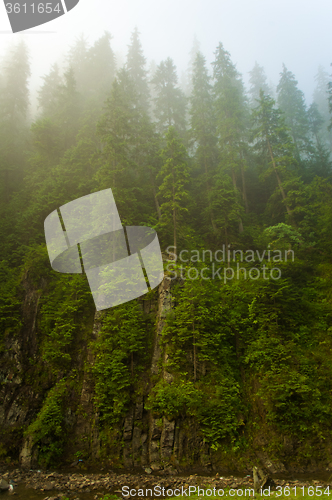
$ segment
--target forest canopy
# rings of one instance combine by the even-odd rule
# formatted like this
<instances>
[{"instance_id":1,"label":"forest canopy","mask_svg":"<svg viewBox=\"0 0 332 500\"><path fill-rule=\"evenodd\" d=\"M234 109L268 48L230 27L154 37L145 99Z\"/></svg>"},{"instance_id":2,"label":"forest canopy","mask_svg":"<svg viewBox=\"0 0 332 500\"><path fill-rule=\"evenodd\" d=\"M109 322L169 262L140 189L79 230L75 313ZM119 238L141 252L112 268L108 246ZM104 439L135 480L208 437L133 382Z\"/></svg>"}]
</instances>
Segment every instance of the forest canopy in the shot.
<instances>
[{"instance_id":1,"label":"forest canopy","mask_svg":"<svg viewBox=\"0 0 332 500\"><path fill-rule=\"evenodd\" d=\"M175 286L173 311L167 318L161 339L170 359L167 368L174 376L173 384L157 382L146 403L146 409L170 418L186 415L196 418L207 441L217 449L223 439L230 439L235 448L243 445L242 426L253 429L262 416L257 409L261 400L265 420L281 433L323 440L331 431L332 267L332 79L319 67L313 102L308 106L292 70L283 65L276 90L269 85L263 68L257 62L250 73L250 86L247 90L233 60L222 43L217 46L211 68L197 47L191 54L186 88L181 87L173 60L169 57L148 70L138 31L134 29L123 68L117 67L110 34L106 32L90 47L83 35L69 50L64 66L54 63L38 91L38 113L32 119L29 113L29 53L23 41L11 47L1 68L0 81L0 347L3 353L8 338L16 336L24 324L22 309L27 279L40 294L38 327L40 332L39 354L41 365L49 370L49 383L40 382L45 393L52 386L37 419L28 429L37 441L52 435L56 446L45 462L62 455L62 430L66 425L61 413L65 391L59 375L70 384L75 370L75 343L95 310L85 276L61 275L52 271L47 256L43 225L46 217L63 204L96 191L111 188L123 225L146 225L156 229L164 255L166 277L191 275ZM147 364L151 340L146 335L147 321L134 300L107 312L105 323L94 347L97 361L93 369L96 385L96 402L103 422L115 423L124 416ZM27 384L37 367L30 357L23 376ZM49 426L48 407L57 415L56 430ZM266 280L263 270L277 267L281 272ZM215 264L222 265L222 279L217 279ZM254 256L254 265L248 257L249 250Z\"/></svg>"}]
</instances>

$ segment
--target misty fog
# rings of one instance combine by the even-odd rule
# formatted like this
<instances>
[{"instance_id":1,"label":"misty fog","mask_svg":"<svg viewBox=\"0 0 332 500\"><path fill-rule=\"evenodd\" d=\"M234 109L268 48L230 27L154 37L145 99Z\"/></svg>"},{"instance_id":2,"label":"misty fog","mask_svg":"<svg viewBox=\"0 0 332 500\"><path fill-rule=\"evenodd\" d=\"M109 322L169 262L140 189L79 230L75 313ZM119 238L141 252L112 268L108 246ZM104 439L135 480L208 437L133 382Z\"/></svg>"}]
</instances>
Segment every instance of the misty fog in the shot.
<instances>
[{"instance_id":1,"label":"misty fog","mask_svg":"<svg viewBox=\"0 0 332 500\"><path fill-rule=\"evenodd\" d=\"M188 69L191 51L196 38L209 66L213 59L218 42L222 42L242 76L245 86L249 87L249 74L256 62L264 68L270 87L277 87L283 64L294 74L300 89L304 92L307 105L311 103L316 84L315 79L319 65L329 74L332 58L330 21L332 17L332 7L330 2L321 0L317 2L304 4L298 0L274 2L264 0L216 1L171 1L166 3L129 0L118 2L80 0L79 4L69 13L45 25L17 34L12 34L4 5L1 3L0 32L0 53L3 58L11 45L23 38L29 48L31 67L30 92L31 112L34 116L37 109L36 94L43 82L41 77L48 73L53 63L58 63L64 71L69 50L80 36L85 36L89 47L106 31L112 35L111 45L115 55L118 69L124 64L131 33L136 26L140 33L140 37L148 68L155 66L168 57L172 58L177 68L179 83L183 91L188 83Z\"/></svg>"}]
</instances>

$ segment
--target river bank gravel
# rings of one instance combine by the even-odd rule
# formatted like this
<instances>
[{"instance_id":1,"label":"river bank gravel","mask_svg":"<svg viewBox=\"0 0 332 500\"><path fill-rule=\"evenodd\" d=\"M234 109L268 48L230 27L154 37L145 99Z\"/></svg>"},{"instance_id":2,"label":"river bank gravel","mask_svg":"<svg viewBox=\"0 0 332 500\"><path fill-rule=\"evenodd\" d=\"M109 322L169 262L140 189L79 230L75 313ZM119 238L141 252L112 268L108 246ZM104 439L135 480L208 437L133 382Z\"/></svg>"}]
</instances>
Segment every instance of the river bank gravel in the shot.
<instances>
[{"instance_id":1,"label":"river bank gravel","mask_svg":"<svg viewBox=\"0 0 332 500\"><path fill-rule=\"evenodd\" d=\"M249 475L245 477L228 476L224 477L218 474L211 476L192 475L188 476L182 475L159 476L146 473L142 474L121 474L110 471L103 473L86 473L82 471L78 472L63 473L59 472L27 471L20 469L16 469L0 473L0 478L14 485L14 492L16 486L23 484L25 488L45 492L44 500L59 500L63 497L68 497L72 499L83 500L95 493L92 498L96 499L105 494L115 494L121 498L134 498L134 496L123 496L122 488L126 486L134 491L152 489L158 486L166 490L187 489L191 486L213 489L231 489L253 488L253 478ZM299 488L312 486L316 487L320 485L324 487L330 486L332 492L332 481L313 480L309 481L280 479L273 478L274 485L272 488L289 486L291 488L295 486ZM141 496L137 492L135 496Z\"/></svg>"}]
</instances>

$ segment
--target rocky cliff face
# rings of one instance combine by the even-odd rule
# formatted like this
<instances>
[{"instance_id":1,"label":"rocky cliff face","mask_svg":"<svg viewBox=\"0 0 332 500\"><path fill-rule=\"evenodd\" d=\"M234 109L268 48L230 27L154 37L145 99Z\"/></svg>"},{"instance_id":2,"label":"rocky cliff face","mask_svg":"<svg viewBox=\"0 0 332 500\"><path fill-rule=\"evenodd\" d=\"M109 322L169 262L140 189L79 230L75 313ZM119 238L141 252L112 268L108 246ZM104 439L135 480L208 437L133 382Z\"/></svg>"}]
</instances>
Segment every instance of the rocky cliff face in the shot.
<instances>
[{"instance_id":1,"label":"rocky cliff face","mask_svg":"<svg viewBox=\"0 0 332 500\"><path fill-rule=\"evenodd\" d=\"M41 394L34 390L32 385L28 383L27 376L32 365L38 361L37 317L40 292L33 288L26 277L23 281L24 291L24 296L22 308L23 324L21 330L13 336L6 335L0 364L0 426L2 430L1 441L2 455L9 451L11 456L16 457L20 451L22 458L22 463L30 465L31 459L31 447L28 440L22 441L22 430L31 420L42 403Z\"/></svg>"},{"instance_id":2,"label":"rocky cliff face","mask_svg":"<svg viewBox=\"0 0 332 500\"><path fill-rule=\"evenodd\" d=\"M70 460L76 456L84 456L93 461L110 458L113 463L127 467L148 466L155 470L181 464L179 463L209 465L209 451L194 421L187 419L169 420L165 417L157 418L152 411L146 411L144 404L156 381L161 378L167 382L172 382L172 375L167 372L167 360L160 342L167 312L172 308L172 287L174 282L166 276L158 290L157 302L142 300L142 306L146 313L153 313L156 319L155 324L151 365L147 368L148 382L140 394L134 395L133 402L126 415L115 429L108 432L106 442L100 434L99 415L94 396L94 382L90 369L94 362L94 356L88 342L80 345L81 352L77 367L77 378L76 397L73 398L72 405L66 408L66 419L71 432L64 450L63 457ZM1 358L0 424L2 429L2 450L13 459L19 458L20 464L27 468L38 464L38 447L36 441L31 435L26 435L26 430L36 417L50 388L51 377L47 370L43 373L38 367L40 352L38 343L39 339L38 324L40 290L35 290L26 279L23 307L23 325L21 331L13 338L6 337L4 351ZM95 312L89 341L97 339L103 320L103 312Z\"/></svg>"},{"instance_id":3,"label":"rocky cliff face","mask_svg":"<svg viewBox=\"0 0 332 500\"><path fill-rule=\"evenodd\" d=\"M262 464L271 472L285 471L284 461L299 470L300 460L295 459L299 444L295 436L282 436L265 426L264 410L256 396L252 398L252 418L257 414L263 424L258 428L251 428L245 437L248 447L238 452L227 443L218 449L205 441L198 422L191 416L171 418L149 409L148 399L157 383L171 384L173 380L172 370L168 368L167 346L162 335L167 314L173 307L173 291L176 281L165 277L153 298L142 297L139 302L144 314L153 318L151 332L152 339L148 362L139 376L140 380L138 386L131 390L127 412L112 426L102 421L96 401L96 381L92 372L97 359L93 347L100 337L105 324L105 312L89 312L84 316L75 310L74 316L76 323L81 325L73 338L71 348L71 364L55 370L43 355L43 342L41 324L45 309L41 307L42 298L49 293L46 282L41 281L37 286L31 284L27 275L22 281L22 326L14 335L6 333L0 358L0 460L17 461L24 467L43 466L42 459L50 452L56 462L69 463L79 458L99 464L103 461L114 466L125 467L150 467L154 470L169 470L185 466L216 467L247 470L255 463ZM322 453L322 462L331 463L329 447L317 448ZM268 444L274 438L281 452L271 456ZM311 458L304 464L308 469L323 468L320 463ZM188 359L192 361L192 355L188 353ZM251 397L249 388L246 393Z\"/></svg>"},{"instance_id":4,"label":"rocky cliff face","mask_svg":"<svg viewBox=\"0 0 332 500\"><path fill-rule=\"evenodd\" d=\"M203 440L193 422L188 420L184 421L180 419L170 421L166 417L156 418L151 411L144 411L144 400L154 385L151 381L147 392L142 397L138 398L136 404L129 412L124 421L123 432L124 447L123 452L123 464L127 467L143 465L150 465L153 470L179 465L181 462L192 463L208 464L208 448L203 445ZM174 282L166 276L158 291L157 318L154 338L152 359L150 372L152 376L160 377L167 382L171 382L173 377L167 370L167 361L165 353L161 346L161 333L164 326L166 315L172 308L172 286Z\"/></svg>"}]
</instances>

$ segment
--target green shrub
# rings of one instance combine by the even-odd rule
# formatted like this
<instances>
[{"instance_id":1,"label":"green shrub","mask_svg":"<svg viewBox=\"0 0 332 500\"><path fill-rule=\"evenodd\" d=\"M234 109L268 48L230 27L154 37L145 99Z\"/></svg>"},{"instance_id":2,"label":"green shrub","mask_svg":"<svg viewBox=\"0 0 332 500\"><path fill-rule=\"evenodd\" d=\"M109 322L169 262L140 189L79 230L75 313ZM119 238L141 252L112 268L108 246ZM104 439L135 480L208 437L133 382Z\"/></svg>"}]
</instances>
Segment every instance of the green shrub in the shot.
<instances>
[{"instance_id":1,"label":"green shrub","mask_svg":"<svg viewBox=\"0 0 332 500\"><path fill-rule=\"evenodd\" d=\"M34 444L37 445L39 450L38 459L40 463L46 466L56 462L63 452L63 448L66 440L66 431L64 419L64 406L67 387L66 380L63 379L50 390L45 399L43 405L34 422L28 428L25 434L27 436L32 436Z\"/></svg>"}]
</instances>

